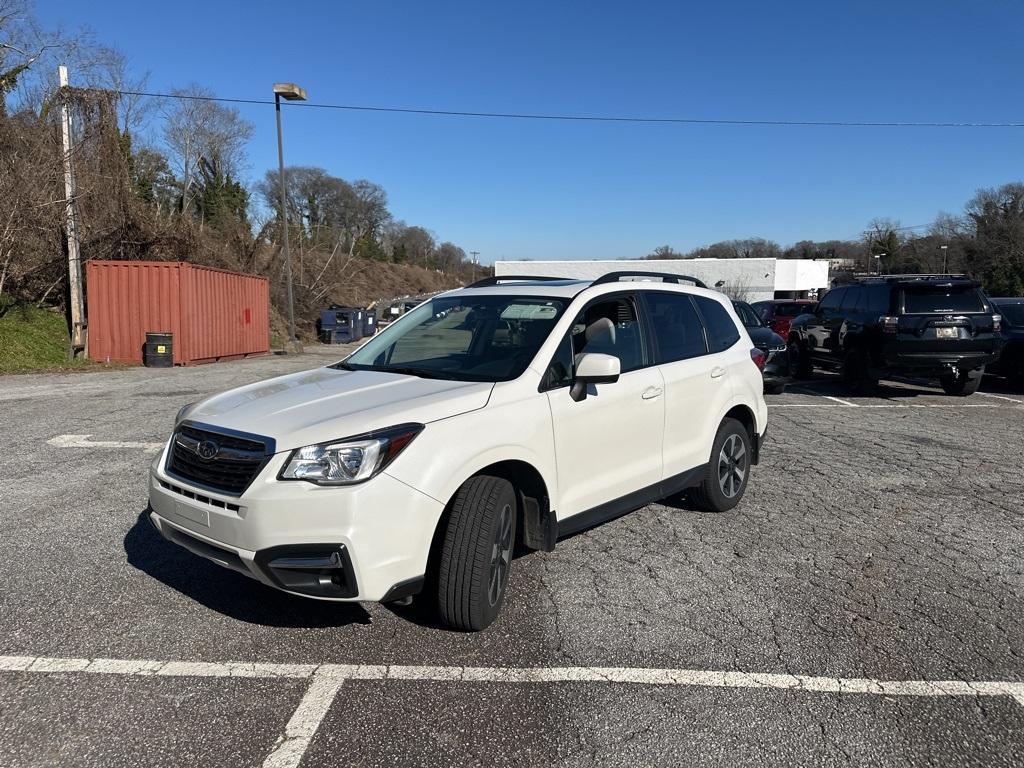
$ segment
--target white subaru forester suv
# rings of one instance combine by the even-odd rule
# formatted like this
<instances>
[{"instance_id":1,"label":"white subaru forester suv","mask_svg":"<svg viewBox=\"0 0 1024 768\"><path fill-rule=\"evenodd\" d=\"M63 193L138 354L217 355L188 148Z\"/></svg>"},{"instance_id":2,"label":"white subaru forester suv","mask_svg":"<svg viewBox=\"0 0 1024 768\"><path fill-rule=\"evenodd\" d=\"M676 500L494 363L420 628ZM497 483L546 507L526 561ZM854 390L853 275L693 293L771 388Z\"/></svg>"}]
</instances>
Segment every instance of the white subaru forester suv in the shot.
<instances>
[{"instance_id":1,"label":"white subaru forester suv","mask_svg":"<svg viewBox=\"0 0 1024 768\"><path fill-rule=\"evenodd\" d=\"M401 602L418 593L434 603L442 624L464 630L481 630L497 618L516 549L553 550L559 538L685 490L696 507L727 511L742 498L765 435L767 414L759 369L759 356L727 298L688 276L611 273L593 282L564 279L495 277L429 299L337 364L240 387L182 408L167 446L151 466L150 519L164 537L210 560L292 594L325 600Z\"/></svg>"}]
</instances>

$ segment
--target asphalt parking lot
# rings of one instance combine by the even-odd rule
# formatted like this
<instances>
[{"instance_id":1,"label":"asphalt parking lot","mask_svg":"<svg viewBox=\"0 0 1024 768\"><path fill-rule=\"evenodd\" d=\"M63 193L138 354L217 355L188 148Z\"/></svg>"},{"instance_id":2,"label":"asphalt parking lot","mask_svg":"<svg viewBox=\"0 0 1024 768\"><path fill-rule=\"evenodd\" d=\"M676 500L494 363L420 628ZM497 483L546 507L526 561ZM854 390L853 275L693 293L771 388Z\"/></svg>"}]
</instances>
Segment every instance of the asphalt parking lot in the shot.
<instances>
[{"instance_id":1,"label":"asphalt parking lot","mask_svg":"<svg viewBox=\"0 0 1024 768\"><path fill-rule=\"evenodd\" d=\"M722 516L696 513L680 499L659 503L515 561L505 613L489 631L469 636L435 628L413 607L325 604L282 595L162 541L144 520L147 467L180 406L218 390L327 362L333 350L296 357L272 357L192 368L0 378L0 765L426 765L1022 765L1024 754L1024 395L995 388L963 400L915 383L889 384L874 398L849 398L831 378L821 377L771 397L769 439L744 503Z\"/></svg>"}]
</instances>

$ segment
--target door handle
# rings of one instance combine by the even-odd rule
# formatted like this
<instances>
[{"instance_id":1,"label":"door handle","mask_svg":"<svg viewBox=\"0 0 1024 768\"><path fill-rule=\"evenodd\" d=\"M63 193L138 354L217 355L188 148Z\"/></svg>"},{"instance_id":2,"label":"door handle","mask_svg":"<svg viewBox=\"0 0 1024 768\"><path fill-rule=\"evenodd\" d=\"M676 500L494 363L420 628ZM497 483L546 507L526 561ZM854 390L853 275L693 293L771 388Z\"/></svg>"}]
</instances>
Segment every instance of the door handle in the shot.
<instances>
[{"instance_id":1,"label":"door handle","mask_svg":"<svg viewBox=\"0 0 1024 768\"><path fill-rule=\"evenodd\" d=\"M712 369L711 374L710 374L712 378L719 378L725 375L726 371L725 368L719 366Z\"/></svg>"},{"instance_id":2,"label":"door handle","mask_svg":"<svg viewBox=\"0 0 1024 768\"><path fill-rule=\"evenodd\" d=\"M663 389L659 387L650 387L642 393L642 399L647 400L655 399L663 394Z\"/></svg>"}]
</instances>

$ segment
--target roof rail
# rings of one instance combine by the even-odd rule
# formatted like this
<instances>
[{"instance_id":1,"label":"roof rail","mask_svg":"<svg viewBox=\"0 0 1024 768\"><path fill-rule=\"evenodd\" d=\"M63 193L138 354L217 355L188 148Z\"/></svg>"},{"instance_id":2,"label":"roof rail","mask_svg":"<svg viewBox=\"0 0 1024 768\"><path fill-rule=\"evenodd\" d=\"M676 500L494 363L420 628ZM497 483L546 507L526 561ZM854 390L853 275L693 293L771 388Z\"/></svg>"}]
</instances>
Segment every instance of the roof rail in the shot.
<instances>
[{"instance_id":1,"label":"roof rail","mask_svg":"<svg viewBox=\"0 0 1024 768\"><path fill-rule=\"evenodd\" d=\"M858 278L862 280L869 280L873 279L882 280L937 280L960 279L969 279L966 275L961 273L957 274L927 273L920 273L918 274L893 274L871 275Z\"/></svg>"},{"instance_id":2,"label":"roof rail","mask_svg":"<svg viewBox=\"0 0 1024 768\"><path fill-rule=\"evenodd\" d=\"M496 275L487 277L466 286L468 288L476 288L494 286L502 282L511 281L553 281L572 280L572 278L565 277L545 276Z\"/></svg>"},{"instance_id":3,"label":"roof rail","mask_svg":"<svg viewBox=\"0 0 1024 768\"><path fill-rule=\"evenodd\" d=\"M702 281L694 277L681 274L628 270L630 271L617 271L608 273L601 276L591 283L592 286L618 282L624 277L637 278L659 278L664 282L679 284L680 280L687 281L700 288L707 288L706 284Z\"/></svg>"}]
</instances>

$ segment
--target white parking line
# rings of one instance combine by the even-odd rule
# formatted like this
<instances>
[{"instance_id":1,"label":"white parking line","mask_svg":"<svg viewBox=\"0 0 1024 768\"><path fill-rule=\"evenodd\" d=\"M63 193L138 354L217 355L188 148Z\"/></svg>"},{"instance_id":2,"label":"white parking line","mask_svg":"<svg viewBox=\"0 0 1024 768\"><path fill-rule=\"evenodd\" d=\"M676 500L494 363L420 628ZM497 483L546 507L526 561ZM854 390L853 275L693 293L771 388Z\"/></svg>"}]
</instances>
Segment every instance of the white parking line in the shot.
<instances>
[{"instance_id":1,"label":"white parking line","mask_svg":"<svg viewBox=\"0 0 1024 768\"><path fill-rule=\"evenodd\" d=\"M885 403L881 404L859 404L854 407L869 409L916 409L939 408L952 409L961 408L965 409L974 408L1000 408L998 404L967 404L963 403L945 404L894 404ZM826 403L768 403L768 408L836 408L845 407L836 404Z\"/></svg>"},{"instance_id":2,"label":"white parking line","mask_svg":"<svg viewBox=\"0 0 1024 768\"><path fill-rule=\"evenodd\" d=\"M976 392L975 395L980 396L994 398L1018 404L1024 404L1024 400L1021 400L1001 395L991 393L983 392Z\"/></svg>"},{"instance_id":3,"label":"white parking line","mask_svg":"<svg viewBox=\"0 0 1024 768\"><path fill-rule=\"evenodd\" d=\"M823 693L924 697L1010 697L1024 707L1024 681L890 680L748 672L660 668L600 667L489 667L386 665L286 664L231 662L205 662L0 656L0 672L23 673L91 673L139 676L286 678L310 679L310 685L262 768L296 768L345 680L369 680L498 683L554 683L571 682L799 691Z\"/></svg>"},{"instance_id":4,"label":"white parking line","mask_svg":"<svg viewBox=\"0 0 1024 768\"><path fill-rule=\"evenodd\" d=\"M300 703L286 726L284 736L280 738L274 749L263 762L263 768L297 768L301 761L317 729L329 710L344 679L336 677L318 675L314 677Z\"/></svg>"},{"instance_id":5,"label":"white parking line","mask_svg":"<svg viewBox=\"0 0 1024 768\"><path fill-rule=\"evenodd\" d=\"M139 449L152 452L156 452L163 448L164 443L119 441L93 441L89 439L92 435L73 435L69 434L56 436L46 441L49 445L61 448L87 448L91 449L98 448Z\"/></svg>"},{"instance_id":6,"label":"white parking line","mask_svg":"<svg viewBox=\"0 0 1024 768\"><path fill-rule=\"evenodd\" d=\"M836 397L832 396L822 395L824 398L846 406L851 407L859 407L855 403Z\"/></svg>"}]
</instances>

